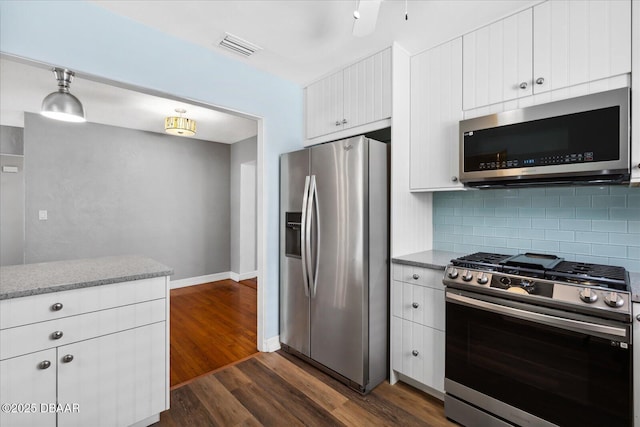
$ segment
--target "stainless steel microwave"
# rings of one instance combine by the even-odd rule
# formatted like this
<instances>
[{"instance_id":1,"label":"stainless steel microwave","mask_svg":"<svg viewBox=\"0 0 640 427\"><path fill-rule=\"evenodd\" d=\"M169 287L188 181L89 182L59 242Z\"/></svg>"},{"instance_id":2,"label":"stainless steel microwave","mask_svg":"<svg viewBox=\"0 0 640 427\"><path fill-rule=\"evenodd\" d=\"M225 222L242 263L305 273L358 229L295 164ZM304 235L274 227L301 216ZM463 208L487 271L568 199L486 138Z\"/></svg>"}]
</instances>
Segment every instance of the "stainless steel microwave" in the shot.
<instances>
[{"instance_id":1,"label":"stainless steel microwave","mask_svg":"<svg viewBox=\"0 0 640 427\"><path fill-rule=\"evenodd\" d=\"M629 87L613 90L476 118L460 121L460 180L466 185L476 187L510 186L514 185L525 186L540 184L602 184L628 181L630 174L629 110L630 100Z\"/></svg>"}]
</instances>

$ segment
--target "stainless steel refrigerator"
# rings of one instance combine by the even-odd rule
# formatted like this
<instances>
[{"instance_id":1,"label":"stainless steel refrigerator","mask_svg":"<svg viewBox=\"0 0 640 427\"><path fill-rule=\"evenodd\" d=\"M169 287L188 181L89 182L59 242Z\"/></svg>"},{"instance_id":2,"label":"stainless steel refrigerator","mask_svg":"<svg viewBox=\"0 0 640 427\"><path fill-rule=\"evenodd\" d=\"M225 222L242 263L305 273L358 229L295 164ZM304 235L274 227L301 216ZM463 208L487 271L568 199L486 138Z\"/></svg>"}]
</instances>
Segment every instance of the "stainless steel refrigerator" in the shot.
<instances>
[{"instance_id":1,"label":"stainless steel refrigerator","mask_svg":"<svg viewBox=\"0 0 640 427\"><path fill-rule=\"evenodd\" d=\"M368 392L387 377L388 307L388 145L362 136L320 145L281 156L280 244L280 339L283 349L307 360L363 393Z\"/></svg>"}]
</instances>

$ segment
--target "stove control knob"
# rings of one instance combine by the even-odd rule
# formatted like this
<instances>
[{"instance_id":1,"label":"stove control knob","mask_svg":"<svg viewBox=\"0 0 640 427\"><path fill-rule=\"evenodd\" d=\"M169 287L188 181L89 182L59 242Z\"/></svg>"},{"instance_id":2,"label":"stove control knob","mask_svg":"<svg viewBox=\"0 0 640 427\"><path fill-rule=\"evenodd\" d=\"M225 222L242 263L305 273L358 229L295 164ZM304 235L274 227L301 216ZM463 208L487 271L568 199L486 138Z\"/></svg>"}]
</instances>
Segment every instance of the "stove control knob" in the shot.
<instances>
[{"instance_id":1,"label":"stove control knob","mask_svg":"<svg viewBox=\"0 0 640 427\"><path fill-rule=\"evenodd\" d=\"M454 267L450 267L448 273L448 277L451 279L456 279L458 276L458 270Z\"/></svg>"},{"instance_id":2,"label":"stove control knob","mask_svg":"<svg viewBox=\"0 0 640 427\"><path fill-rule=\"evenodd\" d=\"M597 293L590 288L584 288L579 292L579 296L582 301L586 303L593 303L597 301L598 297Z\"/></svg>"},{"instance_id":3,"label":"stove control knob","mask_svg":"<svg viewBox=\"0 0 640 427\"><path fill-rule=\"evenodd\" d=\"M624 299L620 296L619 296L617 292L610 292L605 295L604 300L607 305L611 307L617 308L622 307L624 303Z\"/></svg>"},{"instance_id":4,"label":"stove control knob","mask_svg":"<svg viewBox=\"0 0 640 427\"><path fill-rule=\"evenodd\" d=\"M467 270L463 273L462 279L464 280L462 281L468 282L472 280L473 278L473 274L471 271Z\"/></svg>"},{"instance_id":5,"label":"stove control knob","mask_svg":"<svg viewBox=\"0 0 640 427\"><path fill-rule=\"evenodd\" d=\"M482 273L478 276L477 281L478 283L482 285L484 285L488 283L489 279L486 273Z\"/></svg>"}]
</instances>

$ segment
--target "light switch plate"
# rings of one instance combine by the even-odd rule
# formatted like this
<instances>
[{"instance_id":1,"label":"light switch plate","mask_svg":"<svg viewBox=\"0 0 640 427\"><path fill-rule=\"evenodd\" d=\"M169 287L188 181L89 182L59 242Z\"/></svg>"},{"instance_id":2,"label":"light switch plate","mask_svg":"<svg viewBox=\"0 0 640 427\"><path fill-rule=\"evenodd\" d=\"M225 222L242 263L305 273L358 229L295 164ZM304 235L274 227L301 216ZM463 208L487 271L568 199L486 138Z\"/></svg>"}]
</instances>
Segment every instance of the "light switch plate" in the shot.
<instances>
[{"instance_id":1,"label":"light switch plate","mask_svg":"<svg viewBox=\"0 0 640 427\"><path fill-rule=\"evenodd\" d=\"M48 218L48 211L46 210L39 210L38 215L39 220L47 220Z\"/></svg>"}]
</instances>

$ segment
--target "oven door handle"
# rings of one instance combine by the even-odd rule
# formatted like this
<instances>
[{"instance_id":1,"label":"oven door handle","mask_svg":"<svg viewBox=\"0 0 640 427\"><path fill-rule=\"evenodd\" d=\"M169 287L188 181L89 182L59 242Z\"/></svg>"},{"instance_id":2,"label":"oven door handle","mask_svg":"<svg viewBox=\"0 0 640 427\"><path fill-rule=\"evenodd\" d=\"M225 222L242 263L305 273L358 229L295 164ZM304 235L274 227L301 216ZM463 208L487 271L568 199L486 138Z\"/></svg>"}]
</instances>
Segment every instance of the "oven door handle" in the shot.
<instances>
[{"instance_id":1,"label":"oven door handle","mask_svg":"<svg viewBox=\"0 0 640 427\"><path fill-rule=\"evenodd\" d=\"M488 311L538 323L566 330L593 335L620 341L629 342L628 332L626 328L617 327L586 322L558 317L501 305L468 297L462 295L446 292L446 301L449 302L481 309Z\"/></svg>"}]
</instances>

